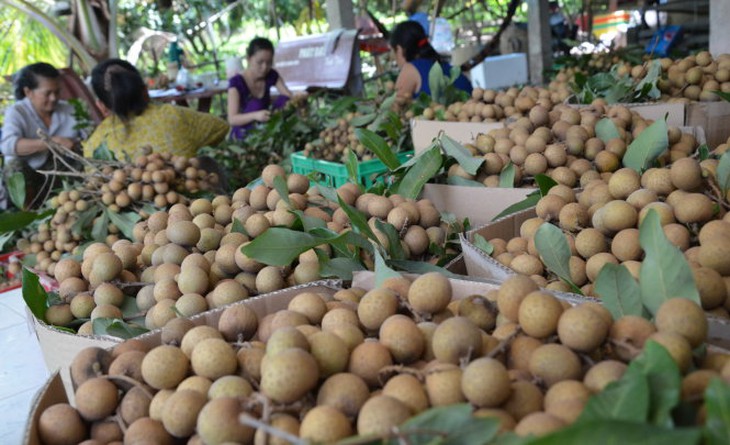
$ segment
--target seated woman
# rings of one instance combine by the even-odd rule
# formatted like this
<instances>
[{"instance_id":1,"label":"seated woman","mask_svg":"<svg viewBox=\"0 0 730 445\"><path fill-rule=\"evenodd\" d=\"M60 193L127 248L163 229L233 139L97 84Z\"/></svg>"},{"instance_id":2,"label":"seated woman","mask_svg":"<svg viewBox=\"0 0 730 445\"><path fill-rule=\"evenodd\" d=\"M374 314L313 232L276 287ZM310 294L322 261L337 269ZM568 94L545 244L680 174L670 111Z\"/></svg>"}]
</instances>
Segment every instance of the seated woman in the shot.
<instances>
[{"instance_id":1,"label":"seated woman","mask_svg":"<svg viewBox=\"0 0 730 445\"><path fill-rule=\"evenodd\" d=\"M396 83L396 89L398 96L406 98L416 97L422 92L430 95L429 72L433 65L438 62L442 66L445 76L449 76L452 68L450 64L443 62L438 54L430 44L422 26L418 22L409 20L401 23L396 26L390 36L390 44L395 53L396 62L400 70ZM459 89L471 94L472 88L471 82L461 73L453 85Z\"/></svg>"},{"instance_id":2,"label":"seated woman","mask_svg":"<svg viewBox=\"0 0 730 445\"><path fill-rule=\"evenodd\" d=\"M54 166L54 160L47 146L39 137L38 130L42 130L50 136L51 140L69 150L77 146L82 136L76 128L77 122L74 116L74 107L60 99L61 83L61 73L51 65L46 63L35 63L22 68L14 77L14 94L17 101L6 110L0 143L0 148L4 157L4 179L19 171L24 174L26 186L26 205L39 205L41 202L33 202L42 191L50 189L53 181L35 170L59 170L60 166Z\"/></svg>"},{"instance_id":3,"label":"seated woman","mask_svg":"<svg viewBox=\"0 0 730 445\"><path fill-rule=\"evenodd\" d=\"M143 147L151 147L154 152L166 152L187 157L195 157L199 148L220 143L229 132L229 127L223 119L185 107L168 104L155 104L150 102L146 85L139 71L128 62L118 59L109 59L95 66L91 74L92 87L98 99L97 103L105 118L84 145L84 155L92 158L94 150L103 144L119 158L123 159L125 154L133 158L141 154Z\"/></svg>"},{"instance_id":4,"label":"seated woman","mask_svg":"<svg viewBox=\"0 0 730 445\"><path fill-rule=\"evenodd\" d=\"M229 80L228 97L228 122L232 127L232 138L237 139L243 139L247 130L253 127L256 122L265 122L269 120L271 104L270 88L275 85L281 96L273 108L281 108L293 95L276 70L272 69L274 50L272 42L264 38L254 38L250 43L246 51L247 63L245 70L240 74L235 75Z\"/></svg>"}]
</instances>

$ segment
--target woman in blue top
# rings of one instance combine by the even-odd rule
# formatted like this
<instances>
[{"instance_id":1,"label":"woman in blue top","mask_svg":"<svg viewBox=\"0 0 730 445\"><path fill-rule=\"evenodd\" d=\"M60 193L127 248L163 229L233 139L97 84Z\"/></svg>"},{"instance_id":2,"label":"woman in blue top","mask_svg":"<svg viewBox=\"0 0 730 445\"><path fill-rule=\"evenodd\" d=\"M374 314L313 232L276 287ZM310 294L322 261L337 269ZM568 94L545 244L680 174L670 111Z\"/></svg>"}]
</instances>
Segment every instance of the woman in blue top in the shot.
<instances>
[{"instance_id":1,"label":"woman in blue top","mask_svg":"<svg viewBox=\"0 0 730 445\"><path fill-rule=\"evenodd\" d=\"M254 126L256 122L265 122L269 120L272 106L270 92L271 87L275 86L281 95L273 105L274 109L283 107L287 100L293 96L284 81L272 67L273 63L274 49L272 42L264 38L255 38L250 43L247 49L247 66L243 73L235 75L229 80L228 99L228 122L232 127L232 138L237 139L242 139L248 129Z\"/></svg>"},{"instance_id":2,"label":"woman in blue top","mask_svg":"<svg viewBox=\"0 0 730 445\"><path fill-rule=\"evenodd\" d=\"M396 81L396 90L399 96L409 98L416 97L422 92L430 95L430 88L428 80L431 67L437 62L442 66L445 76L450 76L451 65L442 61L439 55L430 44L423 28L417 21L406 21L397 25L392 32L390 38L390 45L395 52L396 62L401 71ZM471 94L472 88L471 82L461 73L453 85L459 89Z\"/></svg>"}]
</instances>

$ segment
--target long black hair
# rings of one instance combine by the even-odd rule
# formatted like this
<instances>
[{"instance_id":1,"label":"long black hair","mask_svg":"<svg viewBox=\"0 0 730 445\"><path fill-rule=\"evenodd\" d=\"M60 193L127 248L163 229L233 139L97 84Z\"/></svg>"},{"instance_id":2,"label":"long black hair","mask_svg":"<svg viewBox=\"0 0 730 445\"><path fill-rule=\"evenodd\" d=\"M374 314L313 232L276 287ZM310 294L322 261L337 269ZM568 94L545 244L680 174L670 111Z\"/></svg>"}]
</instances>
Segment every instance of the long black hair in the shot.
<instances>
[{"instance_id":1,"label":"long black hair","mask_svg":"<svg viewBox=\"0 0 730 445\"><path fill-rule=\"evenodd\" d=\"M256 37L250 42L247 48L246 53L247 57L250 58L258 52L262 50L267 50L274 54L274 48L273 43L269 40L265 38L260 37Z\"/></svg>"},{"instance_id":2,"label":"long black hair","mask_svg":"<svg viewBox=\"0 0 730 445\"><path fill-rule=\"evenodd\" d=\"M54 79L59 79L61 75L57 69L48 63L40 62L25 66L16 73L13 77L14 95L17 101L24 99L26 95L24 91L26 87L33 91L39 84L39 78Z\"/></svg>"},{"instance_id":3,"label":"long black hair","mask_svg":"<svg viewBox=\"0 0 730 445\"><path fill-rule=\"evenodd\" d=\"M409 20L398 24L393 30L391 34L389 43L392 48L399 46L403 48L405 59L409 62L416 59L426 59L441 62L441 58L429 42L425 31L420 23Z\"/></svg>"},{"instance_id":4,"label":"long black hair","mask_svg":"<svg viewBox=\"0 0 730 445\"><path fill-rule=\"evenodd\" d=\"M131 117L141 115L148 106L148 98L145 83L139 71L129 62L119 59L108 59L95 66L91 73L91 83L95 94L104 105L123 121Z\"/></svg>"}]
</instances>

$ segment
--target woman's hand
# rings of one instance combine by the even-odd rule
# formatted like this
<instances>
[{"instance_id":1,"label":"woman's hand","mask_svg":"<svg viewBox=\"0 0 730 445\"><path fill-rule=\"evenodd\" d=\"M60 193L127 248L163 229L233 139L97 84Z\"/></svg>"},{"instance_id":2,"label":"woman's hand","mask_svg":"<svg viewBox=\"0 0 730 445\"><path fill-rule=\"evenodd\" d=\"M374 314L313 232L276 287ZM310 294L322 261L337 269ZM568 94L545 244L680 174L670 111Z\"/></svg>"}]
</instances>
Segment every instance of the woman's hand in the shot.
<instances>
[{"instance_id":1,"label":"woman's hand","mask_svg":"<svg viewBox=\"0 0 730 445\"><path fill-rule=\"evenodd\" d=\"M60 145L69 150L72 150L75 146L77 142L76 140L69 138L68 138L57 136L51 138L52 141Z\"/></svg>"},{"instance_id":2,"label":"woman's hand","mask_svg":"<svg viewBox=\"0 0 730 445\"><path fill-rule=\"evenodd\" d=\"M269 120L271 112L268 110L261 110L259 111L254 113L254 119L257 121L262 122L266 122Z\"/></svg>"}]
</instances>

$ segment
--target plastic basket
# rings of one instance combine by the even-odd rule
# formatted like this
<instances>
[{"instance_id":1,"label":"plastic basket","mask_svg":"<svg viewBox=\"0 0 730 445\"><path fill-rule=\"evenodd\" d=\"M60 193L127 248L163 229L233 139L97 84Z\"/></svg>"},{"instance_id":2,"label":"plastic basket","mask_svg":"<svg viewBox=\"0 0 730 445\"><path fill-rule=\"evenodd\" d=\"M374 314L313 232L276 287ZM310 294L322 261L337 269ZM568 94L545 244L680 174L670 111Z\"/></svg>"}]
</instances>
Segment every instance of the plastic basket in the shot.
<instances>
[{"instance_id":1,"label":"plastic basket","mask_svg":"<svg viewBox=\"0 0 730 445\"><path fill-rule=\"evenodd\" d=\"M293 172L304 175L316 174L313 179L318 183L330 187L339 187L349 181L349 175L346 166L341 163L315 159L304 156L300 151L292 154L291 159ZM378 159L374 159L358 163L357 177L360 183L367 187L371 186L379 174L386 172L389 169ZM398 153L397 157L401 163L413 156L413 151Z\"/></svg>"}]
</instances>

